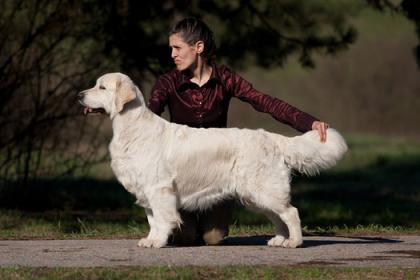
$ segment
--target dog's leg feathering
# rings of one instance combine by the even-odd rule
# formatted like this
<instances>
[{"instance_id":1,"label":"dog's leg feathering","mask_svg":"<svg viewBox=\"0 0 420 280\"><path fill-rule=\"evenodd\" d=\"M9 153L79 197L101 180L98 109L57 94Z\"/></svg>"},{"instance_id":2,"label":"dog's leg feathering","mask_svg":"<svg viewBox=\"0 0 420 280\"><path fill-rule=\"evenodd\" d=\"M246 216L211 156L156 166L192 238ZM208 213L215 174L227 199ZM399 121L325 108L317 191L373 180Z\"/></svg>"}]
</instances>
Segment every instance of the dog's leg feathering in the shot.
<instances>
[{"instance_id":1,"label":"dog's leg feathering","mask_svg":"<svg viewBox=\"0 0 420 280\"><path fill-rule=\"evenodd\" d=\"M303 243L300 219L297 209L280 197L272 196L260 197L256 206L253 210L265 214L274 224L276 231L276 236L269 240L267 244L269 246L276 246L288 248L294 248L299 247Z\"/></svg>"},{"instance_id":2,"label":"dog's leg feathering","mask_svg":"<svg viewBox=\"0 0 420 280\"><path fill-rule=\"evenodd\" d=\"M169 235L171 234L173 229L181 224L181 219L177 209L177 201L176 196L172 188L167 187L163 188L157 188L153 195L153 199L150 200L150 209L145 209L150 227L150 231L147 237L141 239L138 243L138 247L153 248L159 248L163 247L167 244Z\"/></svg>"},{"instance_id":3,"label":"dog's leg feathering","mask_svg":"<svg viewBox=\"0 0 420 280\"><path fill-rule=\"evenodd\" d=\"M276 236L270 240L267 244L269 246L282 246L283 242L289 237L289 233L287 225L282 221L278 215L270 211L271 212L266 212L265 214L274 225L275 227L276 232Z\"/></svg>"},{"instance_id":4,"label":"dog's leg feathering","mask_svg":"<svg viewBox=\"0 0 420 280\"><path fill-rule=\"evenodd\" d=\"M287 226L289 233L289 238L287 239L281 240L282 238L275 237L268 241L268 246L279 246L287 248L295 248L303 244L301 225L298 212L296 208L289 204L288 206L284 208L278 213L280 218Z\"/></svg>"},{"instance_id":5,"label":"dog's leg feathering","mask_svg":"<svg viewBox=\"0 0 420 280\"><path fill-rule=\"evenodd\" d=\"M277 214L269 210L259 208L253 204L247 204L246 207L247 208L252 211L258 213L264 214L273 224L275 228L276 232L276 236L269 241L268 244L270 246L281 246L284 241L289 237L289 232L287 226L280 218Z\"/></svg>"}]
</instances>

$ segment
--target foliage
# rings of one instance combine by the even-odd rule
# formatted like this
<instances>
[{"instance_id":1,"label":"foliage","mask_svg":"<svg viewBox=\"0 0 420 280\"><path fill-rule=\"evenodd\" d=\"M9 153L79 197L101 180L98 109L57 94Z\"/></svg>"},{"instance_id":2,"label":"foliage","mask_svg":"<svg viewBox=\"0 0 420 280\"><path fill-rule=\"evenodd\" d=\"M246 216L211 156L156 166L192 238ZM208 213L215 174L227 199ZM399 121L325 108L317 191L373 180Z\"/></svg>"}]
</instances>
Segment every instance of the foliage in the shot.
<instances>
[{"instance_id":1,"label":"foliage","mask_svg":"<svg viewBox=\"0 0 420 280\"><path fill-rule=\"evenodd\" d=\"M297 54L301 63L306 66L313 66L312 53L318 51L331 54L345 48L356 39L356 31L349 23L348 19L359 11L362 6L350 0L342 1L326 1L313 0L309 1L296 1L292 0L272 1L267 0L253 1L236 1L165 1L141 3L137 1L124 1L123 8L114 2L116 8L107 10L107 21L104 26L108 35L108 49L117 48L123 59L124 68L130 71L147 69L155 73L166 71L172 65L167 44L167 32L172 24L182 17L192 16L203 18L214 30L216 39L219 46L218 56L232 65L241 66L249 55L255 56L258 64L265 67L284 64L285 60L292 54Z\"/></svg>"},{"instance_id":2,"label":"foliage","mask_svg":"<svg viewBox=\"0 0 420 280\"><path fill-rule=\"evenodd\" d=\"M417 59L417 63L420 68L420 1L416 0L407 0L397 1L400 3L395 5L395 1L385 0L366 0L368 3L377 9L382 10L390 10L397 13L402 13L416 24L416 32L419 42L419 43L414 49L414 53Z\"/></svg>"},{"instance_id":3,"label":"foliage","mask_svg":"<svg viewBox=\"0 0 420 280\"><path fill-rule=\"evenodd\" d=\"M32 177L66 174L97 160L92 157L99 142L94 133L89 135L85 132L91 129L88 124L74 118L79 114L75 102L75 94L80 87L87 84L88 76L92 75L99 64L106 66L109 62L102 62L99 55L93 56L92 51L101 45L86 33L82 25L73 25L74 18L80 16L80 11L65 1L34 1L0 1L0 125L2 133L0 139L0 175L3 180L20 181L24 186ZM82 153L87 160L81 164L78 160Z\"/></svg>"}]
</instances>

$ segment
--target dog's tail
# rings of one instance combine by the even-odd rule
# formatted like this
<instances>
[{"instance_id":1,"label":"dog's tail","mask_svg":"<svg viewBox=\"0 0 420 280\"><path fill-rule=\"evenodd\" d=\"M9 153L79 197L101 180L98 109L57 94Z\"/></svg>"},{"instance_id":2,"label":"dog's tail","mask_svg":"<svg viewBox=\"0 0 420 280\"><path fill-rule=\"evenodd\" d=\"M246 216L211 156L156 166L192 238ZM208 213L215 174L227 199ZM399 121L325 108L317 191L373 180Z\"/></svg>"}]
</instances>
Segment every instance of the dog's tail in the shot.
<instances>
[{"instance_id":1,"label":"dog's tail","mask_svg":"<svg viewBox=\"0 0 420 280\"><path fill-rule=\"evenodd\" d=\"M327 139L325 143L320 142L320 137L317 131L313 130L299 136L288 138L278 139L283 142L281 146L285 157L285 161L291 168L309 176L317 174L322 170L332 167L341 159L348 149L345 140L335 129L329 128L327 131Z\"/></svg>"}]
</instances>

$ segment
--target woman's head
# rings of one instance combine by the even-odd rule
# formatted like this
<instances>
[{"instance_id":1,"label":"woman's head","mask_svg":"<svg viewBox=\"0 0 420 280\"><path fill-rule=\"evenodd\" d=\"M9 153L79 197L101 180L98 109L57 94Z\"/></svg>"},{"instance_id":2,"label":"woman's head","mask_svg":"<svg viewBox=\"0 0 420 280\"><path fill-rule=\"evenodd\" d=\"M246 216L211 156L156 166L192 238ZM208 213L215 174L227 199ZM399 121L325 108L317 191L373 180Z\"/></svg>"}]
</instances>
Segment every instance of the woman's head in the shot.
<instances>
[{"instance_id":1,"label":"woman's head","mask_svg":"<svg viewBox=\"0 0 420 280\"><path fill-rule=\"evenodd\" d=\"M169 43L173 53L171 55L179 71L180 70L184 70L191 67L198 59L200 56L204 62L210 64L214 57L216 47L213 33L203 21L195 18L187 18L182 20L175 25L169 33Z\"/></svg>"}]
</instances>

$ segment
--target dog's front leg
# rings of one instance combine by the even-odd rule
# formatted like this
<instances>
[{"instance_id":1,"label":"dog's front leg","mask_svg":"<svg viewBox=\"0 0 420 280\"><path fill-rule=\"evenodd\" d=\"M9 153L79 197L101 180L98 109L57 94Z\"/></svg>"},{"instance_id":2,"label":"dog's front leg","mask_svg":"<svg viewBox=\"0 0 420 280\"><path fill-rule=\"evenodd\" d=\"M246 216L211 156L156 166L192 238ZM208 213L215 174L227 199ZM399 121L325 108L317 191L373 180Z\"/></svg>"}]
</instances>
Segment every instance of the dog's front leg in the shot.
<instances>
[{"instance_id":1,"label":"dog's front leg","mask_svg":"<svg viewBox=\"0 0 420 280\"><path fill-rule=\"evenodd\" d=\"M147 216L147 218L149 225L150 229L148 235L145 239L148 239L153 240L156 233L157 232L155 219L154 219L152 210L149 208L145 208L145 212Z\"/></svg>"},{"instance_id":2,"label":"dog's front leg","mask_svg":"<svg viewBox=\"0 0 420 280\"><path fill-rule=\"evenodd\" d=\"M160 248L166 245L169 236L174 228L180 225L181 221L177 208L177 201L176 196L172 188L159 188L154 193L150 200L150 209L145 209L150 227L150 231L147 238L142 238L139 242L137 246L149 248L151 247L156 248Z\"/></svg>"}]
</instances>

